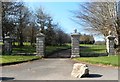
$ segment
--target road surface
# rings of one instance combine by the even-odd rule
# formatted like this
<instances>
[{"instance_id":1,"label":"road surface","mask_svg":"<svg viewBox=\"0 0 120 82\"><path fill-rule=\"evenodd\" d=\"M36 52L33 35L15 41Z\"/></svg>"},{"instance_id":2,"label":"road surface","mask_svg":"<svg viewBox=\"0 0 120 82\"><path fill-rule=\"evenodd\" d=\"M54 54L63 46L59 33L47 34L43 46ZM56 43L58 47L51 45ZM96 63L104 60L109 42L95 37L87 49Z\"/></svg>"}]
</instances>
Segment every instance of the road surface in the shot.
<instances>
[{"instance_id":1,"label":"road surface","mask_svg":"<svg viewBox=\"0 0 120 82\"><path fill-rule=\"evenodd\" d=\"M43 59L38 60L25 63L13 65L0 67L1 70L2 68L2 76L0 76L4 80L118 80L118 69L111 67L104 67L92 65L88 65L90 71L90 75L88 77L78 78L72 77L71 74L72 69L73 65L76 62L74 61L69 58L45 58ZM68 52L66 51L64 52L60 53L62 54L68 54Z\"/></svg>"}]
</instances>

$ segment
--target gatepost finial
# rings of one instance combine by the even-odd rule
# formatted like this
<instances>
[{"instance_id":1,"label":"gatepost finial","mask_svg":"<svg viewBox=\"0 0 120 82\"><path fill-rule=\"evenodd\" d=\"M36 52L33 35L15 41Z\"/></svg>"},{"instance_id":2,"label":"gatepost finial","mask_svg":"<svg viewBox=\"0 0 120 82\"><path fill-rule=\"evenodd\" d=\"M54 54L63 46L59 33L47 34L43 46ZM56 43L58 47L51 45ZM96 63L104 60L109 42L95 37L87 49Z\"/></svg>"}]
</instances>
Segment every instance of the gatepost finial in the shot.
<instances>
[{"instance_id":1,"label":"gatepost finial","mask_svg":"<svg viewBox=\"0 0 120 82\"><path fill-rule=\"evenodd\" d=\"M112 35L112 32L110 31L107 33L110 35Z\"/></svg>"},{"instance_id":2,"label":"gatepost finial","mask_svg":"<svg viewBox=\"0 0 120 82\"><path fill-rule=\"evenodd\" d=\"M39 31L41 32L42 29L40 27Z\"/></svg>"},{"instance_id":3,"label":"gatepost finial","mask_svg":"<svg viewBox=\"0 0 120 82\"><path fill-rule=\"evenodd\" d=\"M77 29L74 29L74 33L77 33Z\"/></svg>"}]
</instances>

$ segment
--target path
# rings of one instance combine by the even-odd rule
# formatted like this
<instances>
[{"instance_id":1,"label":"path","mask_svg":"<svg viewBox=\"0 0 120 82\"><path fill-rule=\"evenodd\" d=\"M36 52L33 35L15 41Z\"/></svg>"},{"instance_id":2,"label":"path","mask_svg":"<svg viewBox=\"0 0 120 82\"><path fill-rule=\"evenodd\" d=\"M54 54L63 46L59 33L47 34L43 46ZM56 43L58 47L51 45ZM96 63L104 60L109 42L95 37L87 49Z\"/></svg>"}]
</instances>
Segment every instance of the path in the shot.
<instances>
[{"instance_id":1,"label":"path","mask_svg":"<svg viewBox=\"0 0 120 82\"><path fill-rule=\"evenodd\" d=\"M70 76L72 69L74 63L76 63L68 58L46 58L44 59L43 59L35 61L19 64L15 65L7 66L2 67L3 68L2 71L2 76L1 75L0 77L4 77L2 78L5 80L15 80L13 79L18 80L118 80L118 70L114 68L105 67L101 67L92 65L88 65L90 70L90 75L89 77L79 78L71 77L71 74ZM67 54L69 53L64 53L64 55ZM1 70L1 67L0 68Z\"/></svg>"}]
</instances>

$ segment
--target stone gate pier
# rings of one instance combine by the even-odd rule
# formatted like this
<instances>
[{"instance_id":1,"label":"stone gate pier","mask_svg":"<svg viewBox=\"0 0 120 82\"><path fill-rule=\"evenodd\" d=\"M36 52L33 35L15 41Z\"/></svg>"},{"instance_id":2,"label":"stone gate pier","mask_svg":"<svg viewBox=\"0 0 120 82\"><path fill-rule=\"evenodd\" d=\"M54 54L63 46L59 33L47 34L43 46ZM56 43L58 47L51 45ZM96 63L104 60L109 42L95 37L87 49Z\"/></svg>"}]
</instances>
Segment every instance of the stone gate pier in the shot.
<instances>
[{"instance_id":1,"label":"stone gate pier","mask_svg":"<svg viewBox=\"0 0 120 82\"><path fill-rule=\"evenodd\" d=\"M12 37L9 35L6 36L5 34L4 42L3 53L4 54L10 54L8 55L12 54ZM9 34L9 33L8 32L8 34Z\"/></svg>"},{"instance_id":2,"label":"stone gate pier","mask_svg":"<svg viewBox=\"0 0 120 82\"><path fill-rule=\"evenodd\" d=\"M115 54L114 51L114 44L115 44L114 40L116 37L112 35L111 31L109 31L109 34L106 38L106 46L108 55L114 55Z\"/></svg>"},{"instance_id":3,"label":"stone gate pier","mask_svg":"<svg viewBox=\"0 0 120 82\"><path fill-rule=\"evenodd\" d=\"M38 33L36 37L36 51L38 56L40 56L44 57L44 52L45 48L44 50L45 46L44 44L45 42L45 35L42 33Z\"/></svg>"},{"instance_id":4,"label":"stone gate pier","mask_svg":"<svg viewBox=\"0 0 120 82\"><path fill-rule=\"evenodd\" d=\"M79 52L79 43L80 37L80 33L77 32L77 28L76 30L75 28L74 33L71 34L71 47L72 45L71 52L71 58L78 57L80 57Z\"/></svg>"}]
</instances>

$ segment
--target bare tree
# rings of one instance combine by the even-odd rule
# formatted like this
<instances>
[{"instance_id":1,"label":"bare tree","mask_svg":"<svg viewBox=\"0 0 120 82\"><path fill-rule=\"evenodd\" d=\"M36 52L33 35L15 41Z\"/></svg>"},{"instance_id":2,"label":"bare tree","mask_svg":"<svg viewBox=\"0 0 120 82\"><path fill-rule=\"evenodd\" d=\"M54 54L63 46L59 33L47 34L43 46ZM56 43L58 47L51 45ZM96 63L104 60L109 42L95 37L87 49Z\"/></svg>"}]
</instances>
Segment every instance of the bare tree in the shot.
<instances>
[{"instance_id":1,"label":"bare tree","mask_svg":"<svg viewBox=\"0 0 120 82\"><path fill-rule=\"evenodd\" d=\"M16 2L2 2L2 8L1 6L2 10L2 31L3 43L4 41L5 34L7 34L7 32L9 32L12 36L15 32L14 33L15 29L14 17L16 14L20 6L20 4Z\"/></svg>"},{"instance_id":2,"label":"bare tree","mask_svg":"<svg viewBox=\"0 0 120 82\"><path fill-rule=\"evenodd\" d=\"M23 33L25 37L24 36L25 41L29 42L28 41L31 43L32 46L34 42L35 44L36 35L37 29L35 25L36 24L32 22L24 29Z\"/></svg>"},{"instance_id":3,"label":"bare tree","mask_svg":"<svg viewBox=\"0 0 120 82\"><path fill-rule=\"evenodd\" d=\"M46 39L45 37L46 41L46 45L55 45L56 44L55 41L55 32L54 27L55 25L51 22L53 21L52 17L48 17L47 20L47 26L46 24L47 27L45 31Z\"/></svg>"},{"instance_id":4,"label":"bare tree","mask_svg":"<svg viewBox=\"0 0 120 82\"><path fill-rule=\"evenodd\" d=\"M2 38L2 2L0 0L0 41Z\"/></svg>"},{"instance_id":5,"label":"bare tree","mask_svg":"<svg viewBox=\"0 0 120 82\"><path fill-rule=\"evenodd\" d=\"M120 49L120 0L117 4L117 14L116 25L116 29L118 42L118 46Z\"/></svg>"},{"instance_id":6,"label":"bare tree","mask_svg":"<svg viewBox=\"0 0 120 82\"><path fill-rule=\"evenodd\" d=\"M28 26L30 17L30 13L28 8L25 6L24 6L23 2L19 8L16 18L17 20L16 19L17 29L17 34L20 47L21 46L23 46L23 39L24 37L23 32L24 28Z\"/></svg>"},{"instance_id":7,"label":"bare tree","mask_svg":"<svg viewBox=\"0 0 120 82\"><path fill-rule=\"evenodd\" d=\"M80 38L80 43L83 44L94 44L95 41L93 36L92 35L88 35L84 34L85 35L81 35Z\"/></svg>"},{"instance_id":8,"label":"bare tree","mask_svg":"<svg viewBox=\"0 0 120 82\"><path fill-rule=\"evenodd\" d=\"M120 35L119 31L120 31L119 23L117 23L118 21L116 11L117 13L116 9L117 11L116 7L117 8L116 2L111 2L108 1L104 2L95 2L80 4L80 9L78 11L74 12L75 16L77 19L77 23L82 24L80 25L84 25L84 28L90 31L96 32L105 36L105 37L107 36L109 31L112 31L114 35L118 36ZM119 41L119 39L117 40ZM120 42L117 42L119 43L120 43Z\"/></svg>"},{"instance_id":9,"label":"bare tree","mask_svg":"<svg viewBox=\"0 0 120 82\"><path fill-rule=\"evenodd\" d=\"M46 33L44 32L47 20L48 17L48 13L47 15L43 8L40 7L36 12L36 15L35 13L37 20L36 19L37 23L38 24L40 28L42 33Z\"/></svg>"}]
</instances>

